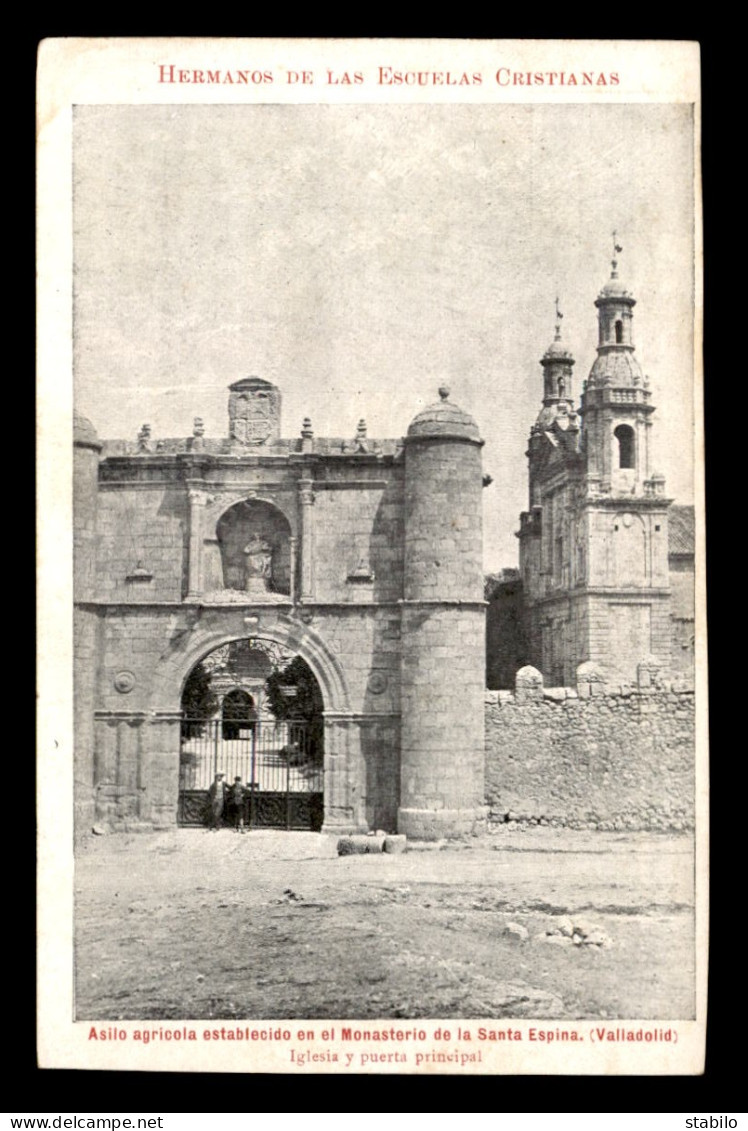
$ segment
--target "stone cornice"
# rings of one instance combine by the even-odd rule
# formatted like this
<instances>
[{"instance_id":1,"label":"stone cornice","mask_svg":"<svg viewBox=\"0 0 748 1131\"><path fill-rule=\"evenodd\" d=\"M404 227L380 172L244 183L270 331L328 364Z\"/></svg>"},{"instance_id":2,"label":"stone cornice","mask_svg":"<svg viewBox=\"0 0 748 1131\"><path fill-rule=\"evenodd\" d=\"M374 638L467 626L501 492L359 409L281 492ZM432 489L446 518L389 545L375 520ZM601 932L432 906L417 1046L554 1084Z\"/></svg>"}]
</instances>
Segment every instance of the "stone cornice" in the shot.
<instances>
[{"instance_id":1,"label":"stone cornice","mask_svg":"<svg viewBox=\"0 0 748 1131\"><path fill-rule=\"evenodd\" d=\"M98 709L93 712L95 718L102 719L123 719L121 720L133 719L142 721L152 716L150 712L142 710L118 710Z\"/></svg>"},{"instance_id":2,"label":"stone cornice","mask_svg":"<svg viewBox=\"0 0 748 1131\"><path fill-rule=\"evenodd\" d=\"M398 599L382 601L326 601L320 602L306 601L295 604L289 601L266 603L201 601L192 599L188 601L167 601L149 600L138 601L101 598L74 601L74 608L97 610L102 609L124 609L172 611L176 609L184 611L236 611L257 613L278 612L288 616L293 616L294 611L313 613L330 609L346 612L358 612L362 610L386 608L398 609L402 603L414 604L443 604L466 605L472 602L458 601L404 602ZM486 602L473 602L482 605Z\"/></svg>"},{"instance_id":3,"label":"stone cornice","mask_svg":"<svg viewBox=\"0 0 748 1131\"><path fill-rule=\"evenodd\" d=\"M216 453L164 452L110 453L103 456L100 463L111 469L131 467L138 470L158 468L172 468L176 471L195 472L198 477L213 469L241 469L259 467L277 468L280 463L285 463L296 469L311 468L329 463L339 466L343 462L352 466L374 466L391 465L397 458L394 452L373 451L369 452L338 451L326 452L293 452L286 450L276 452ZM85 441L84 446L96 446Z\"/></svg>"},{"instance_id":4,"label":"stone cornice","mask_svg":"<svg viewBox=\"0 0 748 1131\"><path fill-rule=\"evenodd\" d=\"M401 716L401 712L389 711L379 713L375 712L359 712L352 710L347 712L333 711L327 711L323 710L322 715L325 720L329 722L358 723L356 722L375 722L390 719L400 720Z\"/></svg>"},{"instance_id":5,"label":"stone cornice","mask_svg":"<svg viewBox=\"0 0 748 1131\"><path fill-rule=\"evenodd\" d=\"M313 481L313 488L315 492L323 491L361 489L382 489L387 487L392 480L386 479L367 479L333 480L317 479Z\"/></svg>"},{"instance_id":6,"label":"stone cornice","mask_svg":"<svg viewBox=\"0 0 748 1131\"><path fill-rule=\"evenodd\" d=\"M527 598L527 604L532 607L568 601L579 601L591 596L598 596L616 599L628 603L644 603L651 599L657 600L668 599L671 595L670 587L634 588L608 587L594 586L596 587L581 587L572 590L568 589L534 598Z\"/></svg>"},{"instance_id":7,"label":"stone cornice","mask_svg":"<svg viewBox=\"0 0 748 1131\"><path fill-rule=\"evenodd\" d=\"M421 606L434 607L466 607L483 608L487 606L488 602L484 600L442 599L427 598L425 599L402 599L396 603L402 606L406 606L417 607Z\"/></svg>"},{"instance_id":8,"label":"stone cornice","mask_svg":"<svg viewBox=\"0 0 748 1131\"><path fill-rule=\"evenodd\" d=\"M429 443L446 441L452 443L461 443L475 446L482 448L486 442L483 439L475 438L456 432L444 432L432 434L418 434L404 437L403 442L404 446L409 446L422 443L429 444Z\"/></svg>"},{"instance_id":9,"label":"stone cornice","mask_svg":"<svg viewBox=\"0 0 748 1131\"><path fill-rule=\"evenodd\" d=\"M639 509L654 510L658 509L665 510L673 503L673 499L660 496L623 496L601 495L599 496L587 496L580 500L579 505L587 509L594 508L613 509L619 511L635 511Z\"/></svg>"}]
</instances>

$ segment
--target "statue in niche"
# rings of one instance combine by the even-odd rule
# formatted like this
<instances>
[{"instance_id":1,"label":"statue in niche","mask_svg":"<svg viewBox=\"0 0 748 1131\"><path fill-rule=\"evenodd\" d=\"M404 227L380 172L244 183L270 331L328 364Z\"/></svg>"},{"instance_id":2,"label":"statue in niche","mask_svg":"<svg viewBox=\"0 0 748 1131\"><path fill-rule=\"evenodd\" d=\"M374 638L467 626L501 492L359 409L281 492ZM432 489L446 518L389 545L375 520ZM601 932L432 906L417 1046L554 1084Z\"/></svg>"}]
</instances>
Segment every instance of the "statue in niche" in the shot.
<instances>
[{"instance_id":1,"label":"statue in niche","mask_svg":"<svg viewBox=\"0 0 748 1131\"><path fill-rule=\"evenodd\" d=\"M258 593L267 592L270 588L272 561L272 546L261 537L259 533L255 532L243 550L245 557L245 588L247 592Z\"/></svg>"}]
</instances>

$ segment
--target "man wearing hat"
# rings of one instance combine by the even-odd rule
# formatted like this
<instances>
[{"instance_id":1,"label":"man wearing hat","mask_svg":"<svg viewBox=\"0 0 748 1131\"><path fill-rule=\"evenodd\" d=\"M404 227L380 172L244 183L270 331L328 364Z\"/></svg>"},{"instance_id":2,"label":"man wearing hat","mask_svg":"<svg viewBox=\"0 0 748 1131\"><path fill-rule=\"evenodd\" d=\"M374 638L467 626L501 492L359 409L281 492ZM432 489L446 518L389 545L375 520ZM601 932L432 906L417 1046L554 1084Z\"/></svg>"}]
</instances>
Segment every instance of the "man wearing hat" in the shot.
<instances>
[{"instance_id":1,"label":"man wearing hat","mask_svg":"<svg viewBox=\"0 0 748 1131\"><path fill-rule=\"evenodd\" d=\"M234 782L228 792L228 809L229 819L236 831L244 833L244 814L245 788L242 783L241 776L236 776Z\"/></svg>"},{"instance_id":2,"label":"man wearing hat","mask_svg":"<svg viewBox=\"0 0 748 1131\"><path fill-rule=\"evenodd\" d=\"M223 822L223 817L226 798L226 786L223 773L216 773L214 779L209 789L209 810L211 828L216 831L220 828Z\"/></svg>"}]
</instances>

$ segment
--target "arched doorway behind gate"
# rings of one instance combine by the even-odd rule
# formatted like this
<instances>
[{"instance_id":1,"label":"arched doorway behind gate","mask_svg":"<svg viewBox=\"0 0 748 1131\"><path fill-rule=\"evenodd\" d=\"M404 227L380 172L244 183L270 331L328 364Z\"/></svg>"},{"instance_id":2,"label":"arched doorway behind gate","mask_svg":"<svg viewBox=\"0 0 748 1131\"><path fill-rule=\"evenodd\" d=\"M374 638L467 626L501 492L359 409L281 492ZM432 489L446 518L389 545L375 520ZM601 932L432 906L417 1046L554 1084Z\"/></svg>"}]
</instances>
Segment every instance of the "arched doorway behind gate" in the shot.
<instances>
[{"instance_id":1,"label":"arched doorway behind gate","mask_svg":"<svg viewBox=\"0 0 748 1131\"><path fill-rule=\"evenodd\" d=\"M236 740L240 738L243 732L250 732L256 730L257 714L252 695L242 689L234 689L227 693L223 699L221 708L222 720L222 736L224 740Z\"/></svg>"},{"instance_id":2,"label":"arched doorway behind gate","mask_svg":"<svg viewBox=\"0 0 748 1131\"><path fill-rule=\"evenodd\" d=\"M226 787L241 789L245 825L250 828L267 827L320 830L323 819L323 776L324 746L321 691L306 661L283 650L275 641L253 638L229 642L211 652L195 665L185 681L182 697L178 815L180 825L197 826L207 823L210 785L219 774Z\"/></svg>"}]
</instances>

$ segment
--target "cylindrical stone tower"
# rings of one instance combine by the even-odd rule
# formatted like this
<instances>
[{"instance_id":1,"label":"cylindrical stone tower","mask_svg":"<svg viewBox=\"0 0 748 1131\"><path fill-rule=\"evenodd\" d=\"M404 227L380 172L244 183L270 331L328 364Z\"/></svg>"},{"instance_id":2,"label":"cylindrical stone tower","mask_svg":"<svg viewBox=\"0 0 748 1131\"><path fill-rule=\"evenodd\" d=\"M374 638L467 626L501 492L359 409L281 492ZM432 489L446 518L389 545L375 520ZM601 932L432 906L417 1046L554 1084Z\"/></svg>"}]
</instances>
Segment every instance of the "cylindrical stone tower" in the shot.
<instances>
[{"instance_id":1,"label":"cylindrical stone tower","mask_svg":"<svg viewBox=\"0 0 748 1131\"><path fill-rule=\"evenodd\" d=\"M94 703L96 672L96 641L98 618L95 609L87 604L95 597L96 543L96 518L98 494L98 466L102 445L89 421L75 413L73 428L73 520L74 542L73 577L74 611L74 800L75 836L90 830L95 818L94 783Z\"/></svg>"},{"instance_id":2,"label":"cylindrical stone tower","mask_svg":"<svg viewBox=\"0 0 748 1131\"><path fill-rule=\"evenodd\" d=\"M402 701L401 794L397 830L417 840L472 834L485 828L484 769L485 616L482 559L482 492L481 439L473 417L448 401L449 389L439 388L440 401L426 408L412 420L405 442L405 545L401 688Z\"/></svg>"}]
</instances>

